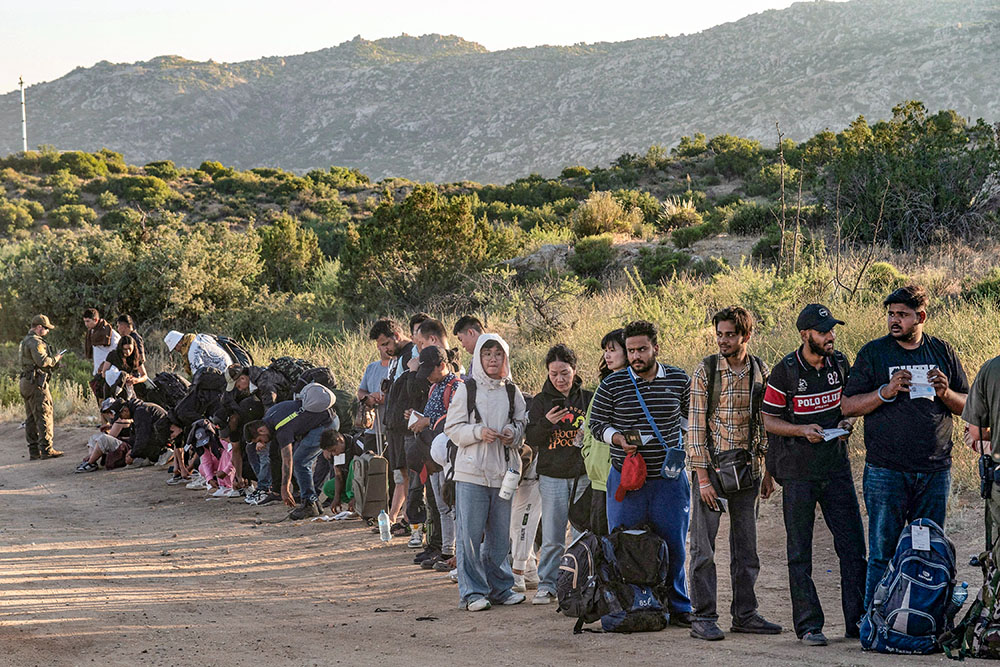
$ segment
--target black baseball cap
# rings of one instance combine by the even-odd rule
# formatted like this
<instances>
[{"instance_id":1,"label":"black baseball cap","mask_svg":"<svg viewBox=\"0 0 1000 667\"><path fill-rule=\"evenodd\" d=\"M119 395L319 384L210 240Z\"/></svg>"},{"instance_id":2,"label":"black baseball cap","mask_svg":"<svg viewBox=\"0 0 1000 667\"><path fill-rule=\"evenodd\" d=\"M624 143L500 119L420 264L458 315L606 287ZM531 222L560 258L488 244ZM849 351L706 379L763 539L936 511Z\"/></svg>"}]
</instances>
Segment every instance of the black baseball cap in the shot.
<instances>
[{"instance_id":1,"label":"black baseball cap","mask_svg":"<svg viewBox=\"0 0 1000 667\"><path fill-rule=\"evenodd\" d=\"M432 371L448 361L448 359L446 351L436 346L429 346L421 350L419 357L419 365L416 372L418 380L426 380Z\"/></svg>"},{"instance_id":2,"label":"black baseball cap","mask_svg":"<svg viewBox=\"0 0 1000 667\"><path fill-rule=\"evenodd\" d=\"M829 331L837 324L844 325L845 322L834 318L829 309L821 304L808 304L800 313L796 321L797 329L801 331L811 329L824 333Z\"/></svg>"}]
</instances>

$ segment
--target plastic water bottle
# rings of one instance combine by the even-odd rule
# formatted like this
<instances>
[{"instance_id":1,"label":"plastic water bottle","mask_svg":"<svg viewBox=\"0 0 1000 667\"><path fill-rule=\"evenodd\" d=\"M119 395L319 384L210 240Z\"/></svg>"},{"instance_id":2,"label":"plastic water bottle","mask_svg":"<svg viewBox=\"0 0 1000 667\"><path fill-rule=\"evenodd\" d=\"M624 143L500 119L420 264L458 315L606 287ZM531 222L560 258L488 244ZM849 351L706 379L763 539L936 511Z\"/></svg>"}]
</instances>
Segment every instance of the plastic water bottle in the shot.
<instances>
[{"instance_id":1,"label":"plastic water bottle","mask_svg":"<svg viewBox=\"0 0 1000 667\"><path fill-rule=\"evenodd\" d=\"M963 581L960 585L955 587L947 611L946 618L954 619L966 601L968 596L968 583Z\"/></svg>"},{"instance_id":2,"label":"plastic water bottle","mask_svg":"<svg viewBox=\"0 0 1000 667\"><path fill-rule=\"evenodd\" d=\"M505 474L499 492L499 497L504 500L510 500L517 488L520 478L520 473L513 469L508 469Z\"/></svg>"},{"instance_id":3,"label":"plastic water bottle","mask_svg":"<svg viewBox=\"0 0 1000 667\"><path fill-rule=\"evenodd\" d=\"M380 537L383 542L390 542L392 537L389 520L387 513L383 508L378 516L378 522Z\"/></svg>"}]
</instances>

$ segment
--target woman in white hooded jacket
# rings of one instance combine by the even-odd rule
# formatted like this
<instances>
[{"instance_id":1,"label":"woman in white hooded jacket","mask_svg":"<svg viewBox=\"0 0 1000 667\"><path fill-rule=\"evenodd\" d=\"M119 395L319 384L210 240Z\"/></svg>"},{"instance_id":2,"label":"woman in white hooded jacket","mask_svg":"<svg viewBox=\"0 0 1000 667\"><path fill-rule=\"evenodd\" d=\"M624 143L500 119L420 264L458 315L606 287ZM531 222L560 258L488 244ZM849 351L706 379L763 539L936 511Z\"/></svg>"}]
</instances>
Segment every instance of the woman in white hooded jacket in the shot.
<instances>
[{"instance_id":1,"label":"woman in white hooded jacket","mask_svg":"<svg viewBox=\"0 0 1000 667\"><path fill-rule=\"evenodd\" d=\"M487 610L494 604L512 605L524 601L525 595L511 591L514 582L512 572L506 565L509 543L511 501L500 498L499 491L507 469L520 470L519 448L524 434L526 419L525 401L520 391L510 380L509 346L499 335L483 333L477 341L471 366L471 378L476 386L474 409L468 405L468 384L459 384L448 410L444 432L458 448L454 469L456 488L456 550L459 588L462 605L470 611ZM511 420L509 384L513 386L513 416Z\"/></svg>"}]
</instances>

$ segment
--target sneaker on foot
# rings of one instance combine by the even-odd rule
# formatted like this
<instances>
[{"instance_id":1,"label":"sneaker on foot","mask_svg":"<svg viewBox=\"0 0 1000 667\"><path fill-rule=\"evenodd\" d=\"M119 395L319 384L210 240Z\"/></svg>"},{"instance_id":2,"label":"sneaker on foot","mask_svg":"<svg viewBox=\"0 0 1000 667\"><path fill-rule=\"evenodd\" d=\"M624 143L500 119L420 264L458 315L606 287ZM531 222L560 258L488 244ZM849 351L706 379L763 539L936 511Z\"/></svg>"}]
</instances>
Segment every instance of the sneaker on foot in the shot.
<instances>
[{"instance_id":1,"label":"sneaker on foot","mask_svg":"<svg viewBox=\"0 0 1000 667\"><path fill-rule=\"evenodd\" d=\"M419 548L423 546L423 532L421 528L417 527L418 528L413 528L410 539L407 544L408 548Z\"/></svg>"},{"instance_id":2,"label":"sneaker on foot","mask_svg":"<svg viewBox=\"0 0 1000 667\"><path fill-rule=\"evenodd\" d=\"M523 593L527 590L524 575L514 573L514 583L511 590L517 593Z\"/></svg>"},{"instance_id":3,"label":"sneaker on foot","mask_svg":"<svg viewBox=\"0 0 1000 667\"><path fill-rule=\"evenodd\" d=\"M192 479L179 476L174 476L170 478L166 481L167 485L176 485L185 484L189 483Z\"/></svg>"},{"instance_id":4,"label":"sneaker on foot","mask_svg":"<svg viewBox=\"0 0 1000 667\"><path fill-rule=\"evenodd\" d=\"M258 489L256 489L251 492L246 494L244 498L244 503L251 505L255 505L263 496L265 493Z\"/></svg>"},{"instance_id":5,"label":"sneaker on foot","mask_svg":"<svg viewBox=\"0 0 1000 667\"><path fill-rule=\"evenodd\" d=\"M813 631L809 632L806 632L800 639L802 643L808 646L824 646L828 645L828 641L824 634L820 631Z\"/></svg>"},{"instance_id":6,"label":"sneaker on foot","mask_svg":"<svg viewBox=\"0 0 1000 667\"><path fill-rule=\"evenodd\" d=\"M467 610L471 612L485 611L491 609L492 605L488 599L484 598L480 598L467 604Z\"/></svg>"},{"instance_id":7,"label":"sneaker on foot","mask_svg":"<svg viewBox=\"0 0 1000 667\"><path fill-rule=\"evenodd\" d=\"M511 606L519 604L525 601L526 597L523 593L517 592L512 592L501 604L504 606Z\"/></svg>"},{"instance_id":8,"label":"sneaker on foot","mask_svg":"<svg viewBox=\"0 0 1000 667\"><path fill-rule=\"evenodd\" d=\"M401 521L393 524L390 529L390 532L393 537L401 537L406 536L411 534L411 530L408 524Z\"/></svg>"},{"instance_id":9,"label":"sneaker on foot","mask_svg":"<svg viewBox=\"0 0 1000 667\"><path fill-rule=\"evenodd\" d=\"M768 621L758 614L754 614L752 617L738 624L735 621L731 627L731 632L738 633L772 635L780 634L782 629L780 625Z\"/></svg>"},{"instance_id":10,"label":"sneaker on foot","mask_svg":"<svg viewBox=\"0 0 1000 667\"><path fill-rule=\"evenodd\" d=\"M456 562L455 556L442 556L442 560L434 564L433 569L438 572L450 572L455 570Z\"/></svg>"},{"instance_id":11,"label":"sneaker on foot","mask_svg":"<svg viewBox=\"0 0 1000 667\"><path fill-rule=\"evenodd\" d=\"M98 470L98 465L95 463L85 462L80 463L75 470L75 473L79 473L92 472Z\"/></svg>"},{"instance_id":12,"label":"sneaker on foot","mask_svg":"<svg viewBox=\"0 0 1000 667\"><path fill-rule=\"evenodd\" d=\"M708 641L717 641L722 640L726 637L723 632L719 627L715 621L707 620L693 620L690 632L691 637Z\"/></svg>"},{"instance_id":13,"label":"sneaker on foot","mask_svg":"<svg viewBox=\"0 0 1000 667\"><path fill-rule=\"evenodd\" d=\"M227 498L234 498L243 497L239 490L231 488L223 487L225 491L222 497Z\"/></svg>"},{"instance_id":14,"label":"sneaker on foot","mask_svg":"<svg viewBox=\"0 0 1000 667\"><path fill-rule=\"evenodd\" d=\"M281 496L272 492L266 492L255 504L258 506L262 506L270 504L281 500Z\"/></svg>"},{"instance_id":15,"label":"sneaker on foot","mask_svg":"<svg viewBox=\"0 0 1000 667\"><path fill-rule=\"evenodd\" d=\"M288 518L292 520L299 520L319 516L323 513L316 500L304 502L289 512Z\"/></svg>"},{"instance_id":16,"label":"sneaker on foot","mask_svg":"<svg viewBox=\"0 0 1000 667\"><path fill-rule=\"evenodd\" d=\"M126 466L127 469L137 469L153 465L153 463L146 458L136 458L131 463Z\"/></svg>"},{"instance_id":17,"label":"sneaker on foot","mask_svg":"<svg viewBox=\"0 0 1000 667\"><path fill-rule=\"evenodd\" d=\"M173 458L173 451L167 450L162 453L159 457L155 465L158 466L162 466L164 465Z\"/></svg>"},{"instance_id":18,"label":"sneaker on foot","mask_svg":"<svg viewBox=\"0 0 1000 667\"><path fill-rule=\"evenodd\" d=\"M450 570L448 576L448 580L452 583L458 583L458 579L457 568Z\"/></svg>"},{"instance_id":19,"label":"sneaker on foot","mask_svg":"<svg viewBox=\"0 0 1000 667\"><path fill-rule=\"evenodd\" d=\"M191 490L211 490L211 486L208 482L201 478L196 478L192 477L191 481L184 487Z\"/></svg>"},{"instance_id":20,"label":"sneaker on foot","mask_svg":"<svg viewBox=\"0 0 1000 667\"><path fill-rule=\"evenodd\" d=\"M431 558L426 559L420 563L421 569L428 570L434 570L437 563L447 560L449 558L439 553L437 553Z\"/></svg>"},{"instance_id":21,"label":"sneaker on foot","mask_svg":"<svg viewBox=\"0 0 1000 667\"><path fill-rule=\"evenodd\" d=\"M538 590L532 599L531 605L546 605L555 601L556 597L552 592L544 590Z\"/></svg>"},{"instance_id":22,"label":"sneaker on foot","mask_svg":"<svg viewBox=\"0 0 1000 667\"><path fill-rule=\"evenodd\" d=\"M532 572L526 572L524 575L524 581L526 589L531 590L536 590L538 587L540 582L537 571Z\"/></svg>"}]
</instances>

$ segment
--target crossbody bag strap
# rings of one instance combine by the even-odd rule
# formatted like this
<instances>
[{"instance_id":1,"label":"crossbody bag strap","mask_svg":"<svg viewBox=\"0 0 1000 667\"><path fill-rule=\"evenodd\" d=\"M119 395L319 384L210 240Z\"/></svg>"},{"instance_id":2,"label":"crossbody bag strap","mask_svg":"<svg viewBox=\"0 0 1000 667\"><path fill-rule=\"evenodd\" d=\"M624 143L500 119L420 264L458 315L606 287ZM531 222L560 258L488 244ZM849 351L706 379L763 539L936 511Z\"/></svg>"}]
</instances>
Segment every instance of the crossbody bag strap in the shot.
<instances>
[{"instance_id":1,"label":"crossbody bag strap","mask_svg":"<svg viewBox=\"0 0 1000 667\"><path fill-rule=\"evenodd\" d=\"M710 426L710 419L718 408L721 392L720 372L717 355L710 355L703 360L706 377L706 384L707 402L705 414L705 447L708 452L713 467L717 467L717 461Z\"/></svg>"},{"instance_id":2,"label":"crossbody bag strap","mask_svg":"<svg viewBox=\"0 0 1000 667\"><path fill-rule=\"evenodd\" d=\"M639 390L633 369L629 368L628 373L633 385L638 401L647 421L653 430L655 435L661 444L666 449L670 449L650 413L646 403Z\"/></svg>"}]
</instances>

